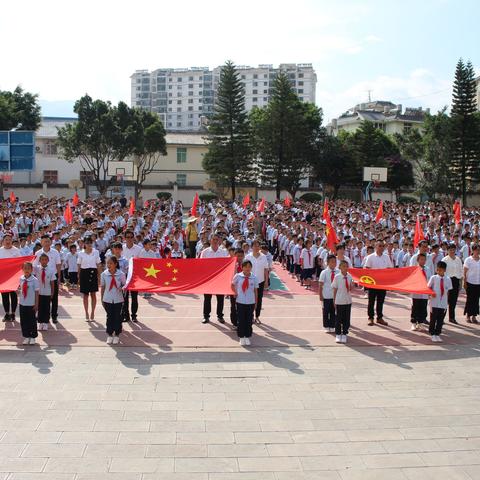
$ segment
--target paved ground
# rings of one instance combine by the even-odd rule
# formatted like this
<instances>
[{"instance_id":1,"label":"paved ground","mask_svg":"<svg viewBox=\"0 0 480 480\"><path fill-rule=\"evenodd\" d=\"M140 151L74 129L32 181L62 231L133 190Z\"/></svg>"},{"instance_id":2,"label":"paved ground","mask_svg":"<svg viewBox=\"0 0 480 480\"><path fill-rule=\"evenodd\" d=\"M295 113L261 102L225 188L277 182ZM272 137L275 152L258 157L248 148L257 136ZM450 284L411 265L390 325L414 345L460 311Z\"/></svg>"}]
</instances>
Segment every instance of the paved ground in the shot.
<instances>
[{"instance_id":1,"label":"paved ground","mask_svg":"<svg viewBox=\"0 0 480 480\"><path fill-rule=\"evenodd\" d=\"M351 338L347 346L334 344L332 336L322 332L320 318L321 310L316 296L301 291L284 279L290 291L266 299L262 327L255 327L255 347L247 350L237 346L233 330L217 323L201 325L201 302L194 297L158 297L149 302L141 300L141 323L128 327L120 347L104 345L103 314L98 311L98 322L88 325L83 318L79 296L61 296L61 320L57 331L41 332L41 346L20 347L18 324L0 331L0 480L172 480L479 480L480 472L480 380L478 326L447 326L444 345L432 345L426 334L408 331L409 298L389 294L386 309L390 327L366 327L364 299L356 295Z\"/></svg>"}]
</instances>

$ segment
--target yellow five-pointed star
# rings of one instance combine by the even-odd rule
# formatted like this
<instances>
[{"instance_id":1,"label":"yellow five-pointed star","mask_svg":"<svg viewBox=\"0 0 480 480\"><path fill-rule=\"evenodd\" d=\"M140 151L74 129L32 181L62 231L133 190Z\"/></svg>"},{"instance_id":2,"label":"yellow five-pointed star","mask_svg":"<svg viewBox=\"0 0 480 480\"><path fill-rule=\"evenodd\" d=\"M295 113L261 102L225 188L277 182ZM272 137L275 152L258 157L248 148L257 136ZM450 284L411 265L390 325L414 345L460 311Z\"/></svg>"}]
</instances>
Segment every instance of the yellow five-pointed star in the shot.
<instances>
[{"instance_id":1,"label":"yellow five-pointed star","mask_svg":"<svg viewBox=\"0 0 480 480\"><path fill-rule=\"evenodd\" d=\"M152 277L157 278L157 273L160 272L160 269L155 269L153 262L149 268L145 268L144 266L144 270L146 271L146 277Z\"/></svg>"},{"instance_id":2,"label":"yellow five-pointed star","mask_svg":"<svg viewBox=\"0 0 480 480\"><path fill-rule=\"evenodd\" d=\"M171 266L172 268L172 263L167 263L166 266L170 268Z\"/></svg>"},{"instance_id":3,"label":"yellow five-pointed star","mask_svg":"<svg viewBox=\"0 0 480 480\"><path fill-rule=\"evenodd\" d=\"M176 277L172 277L172 281L176 281L178 279Z\"/></svg>"},{"instance_id":4,"label":"yellow five-pointed star","mask_svg":"<svg viewBox=\"0 0 480 480\"><path fill-rule=\"evenodd\" d=\"M174 269L172 270L174 274L178 273L178 270L176 269Z\"/></svg>"},{"instance_id":5,"label":"yellow five-pointed star","mask_svg":"<svg viewBox=\"0 0 480 480\"><path fill-rule=\"evenodd\" d=\"M164 285L168 286L170 283L171 282L166 281L168 282L164 282Z\"/></svg>"}]
</instances>

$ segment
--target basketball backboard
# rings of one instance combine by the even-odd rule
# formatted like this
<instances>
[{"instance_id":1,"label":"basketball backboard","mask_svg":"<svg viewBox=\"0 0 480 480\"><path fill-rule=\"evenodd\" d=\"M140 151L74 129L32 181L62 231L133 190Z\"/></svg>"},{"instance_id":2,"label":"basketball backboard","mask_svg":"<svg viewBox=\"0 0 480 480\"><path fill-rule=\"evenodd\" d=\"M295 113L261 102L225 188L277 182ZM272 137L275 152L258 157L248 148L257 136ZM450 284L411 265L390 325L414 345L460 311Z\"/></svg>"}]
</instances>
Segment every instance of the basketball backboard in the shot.
<instances>
[{"instance_id":1,"label":"basketball backboard","mask_svg":"<svg viewBox=\"0 0 480 480\"><path fill-rule=\"evenodd\" d=\"M123 177L123 179L127 181L130 180L137 180L137 169L133 161L110 161L108 165L108 175L114 177Z\"/></svg>"},{"instance_id":2,"label":"basketball backboard","mask_svg":"<svg viewBox=\"0 0 480 480\"><path fill-rule=\"evenodd\" d=\"M383 167L364 167L363 172L363 181L368 182L387 182L388 169Z\"/></svg>"}]
</instances>

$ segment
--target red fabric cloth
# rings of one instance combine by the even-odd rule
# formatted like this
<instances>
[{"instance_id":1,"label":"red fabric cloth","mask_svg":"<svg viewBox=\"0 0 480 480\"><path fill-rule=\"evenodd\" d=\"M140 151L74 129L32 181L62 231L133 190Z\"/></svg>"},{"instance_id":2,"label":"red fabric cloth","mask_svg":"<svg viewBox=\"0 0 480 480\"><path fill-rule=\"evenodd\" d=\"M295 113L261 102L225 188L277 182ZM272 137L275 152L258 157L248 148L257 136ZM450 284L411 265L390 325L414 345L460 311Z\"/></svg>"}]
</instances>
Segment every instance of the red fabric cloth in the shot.
<instances>
[{"instance_id":1,"label":"red fabric cloth","mask_svg":"<svg viewBox=\"0 0 480 480\"><path fill-rule=\"evenodd\" d=\"M327 223L326 229L327 245L327 246L331 252L335 252L336 245L338 242L338 238L334 229L331 223L331 221L329 215L326 221Z\"/></svg>"},{"instance_id":2,"label":"red fabric cloth","mask_svg":"<svg viewBox=\"0 0 480 480\"><path fill-rule=\"evenodd\" d=\"M73 221L73 214L71 208L70 203L67 203L64 213L64 217L65 221L67 224L71 224Z\"/></svg>"},{"instance_id":3,"label":"red fabric cloth","mask_svg":"<svg viewBox=\"0 0 480 480\"><path fill-rule=\"evenodd\" d=\"M288 196L287 196L284 201L284 206L288 208L291 207L291 201L292 199Z\"/></svg>"},{"instance_id":4,"label":"red fabric cloth","mask_svg":"<svg viewBox=\"0 0 480 480\"><path fill-rule=\"evenodd\" d=\"M462 222L461 215L461 208L459 200L458 202L457 200L454 204L453 208L455 223L457 225Z\"/></svg>"},{"instance_id":5,"label":"red fabric cloth","mask_svg":"<svg viewBox=\"0 0 480 480\"><path fill-rule=\"evenodd\" d=\"M25 279L22 285L22 293L24 298L26 298L28 293L28 283Z\"/></svg>"},{"instance_id":6,"label":"red fabric cloth","mask_svg":"<svg viewBox=\"0 0 480 480\"><path fill-rule=\"evenodd\" d=\"M42 267L41 280L43 285L45 285L46 275L45 269L43 268Z\"/></svg>"},{"instance_id":7,"label":"red fabric cloth","mask_svg":"<svg viewBox=\"0 0 480 480\"><path fill-rule=\"evenodd\" d=\"M265 210L265 200L266 199L262 198L257 207L257 211L261 213L263 213Z\"/></svg>"},{"instance_id":8,"label":"red fabric cloth","mask_svg":"<svg viewBox=\"0 0 480 480\"><path fill-rule=\"evenodd\" d=\"M333 283L335 277L335 273L332 269L331 274L331 283Z\"/></svg>"},{"instance_id":9,"label":"red fabric cloth","mask_svg":"<svg viewBox=\"0 0 480 480\"><path fill-rule=\"evenodd\" d=\"M197 208L199 200L198 192L197 194L196 192L192 205L191 210L190 212L191 216L197 216Z\"/></svg>"},{"instance_id":10,"label":"red fabric cloth","mask_svg":"<svg viewBox=\"0 0 480 480\"><path fill-rule=\"evenodd\" d=\"M249 284L249 278L247 277L245 277L243 282L242 285L242 291L245 292L248 290Z\"/></svg>"},{"instance_id":11,"label":"red fabric cloth","mask_svg":"<svg viewBox=\"0 0 480 480\"><path fill-rule=\"evenodd\" d=\"M25 262L32 261L34 257L32 256L23 256L25 257L20 257L0 259L0 292L4 292L17 291L19 284L19 278L22 274L22 267Z\"/></svg>"},{"instance_id":12,"label":"red fabric cloth","mask_svg":"<svg viewBox=\"0 0 480 480\"><path fill-rule=\"evenodd\" d=\"M379 223L383 217L383 201L381 200L376 214L375 221L377 223Z\"/></svg>"},{"instance_id":13,"label":"red fabric cloth","mask_svg":"<svg viewBox=\"0 0 480 480\"><path fill-rule=\"evenodd\" d=\"M114 276L113 275L111 281L110 285L109 290L113 290L112 289L117 287L116 281Z\"/></svg>"},{"instance_id":14,"label":"red fabric cloth","mask_svg":"<svg viewBox=\"0 0 480 480\"><path fill-rule=\"evenodd\" d=\"M135 204L135 199L132 197L130 201L129 211L129 215L132 216L134 215L136 207Z\"/></svg>"},{"instance_id":15,"label":"red fabric cloth","mask_svg":"<svg viewBox=\"0 0 480 480\"><path fill-rule=\"evenodd\" d=\"M72 200L73 206L75 206L76 207L79 203L79 197L77 192L75 192L75 193Z\"/></svg>"},{"instance_id":16,"label":"red fabric cloth","mask_svg":"<svg viewBox=\"0 0 480 480\"><path fill-rule=\"evenodd\" d=\"M414 248L416 249L418 245L421 241L425 239L422 227L421 227L419 218L417 217L414 236Z\"/></svg>"},{"instance_id":17,"label":"red fabric cloth","mask_svg":"<svg viewBox=\"0 0 480 480\"><path fill-rule=\"evenodd\" d=\"M10 203L14 204L16 201L16 197L13 191L14 190L12 190L9 197Z\"/></svg>"},{"instance_id":18,"label":"red fabric cloth","mask_svg":"<svg viewBox=\"0 0 480 480\"><path fill-rule=\"evenodd\" d=\"M440 280L440 285L441 297L443 297L445 291L444 286L444 280L443 276Z\"/></svg>"},{"instance_id":19,"label":"red fabric cloth","mask_svg":"<svg viewBox=\"0 0 480 480\"><path fill-rule=\"evenodd\" d=\"M348 281L348 277L346 276L344 276L345 285L348 292L350 290L350 286Z\"/></svg>"},{"instance_id":20,"label":"red fabric cloth","mask_svg":"<svg viewBox=\"0 0 480 480\"><path fill-rule=\"evenodd\" d=\"M196 259L176 259L170 258L166 259L134 258L132 271L127 282L127 289L135 291L195 294L209 294L232 295L231 281L236 269L236 258L232 257L224 258Z\"/></svg>"},{"instance_id":21,"label":"red fabric cloth","mask_svg":"<svg viewBox=\"0 0 480 480\"><path fill-rule=\"evenodd\" d=\"M245 208L249 205L250 201L250 196L248 192L247 194L243 199L242 205L244 209Z\"/></svg>"},{"instance_id":22,"label":"red fabric cloth","mask_svg":"<svg viewBox=\"0 0 480 480\"><path fill-rule=\"evenodd\" d=\"M428 287L426 278L423 274L421 268L417 266L412 267L381 269L370 269L352 268L348 270L355 282L370 289L375 289L396 291L408 293L425 294L431 294L434 292Z\"/></svg>"}]
</instances>

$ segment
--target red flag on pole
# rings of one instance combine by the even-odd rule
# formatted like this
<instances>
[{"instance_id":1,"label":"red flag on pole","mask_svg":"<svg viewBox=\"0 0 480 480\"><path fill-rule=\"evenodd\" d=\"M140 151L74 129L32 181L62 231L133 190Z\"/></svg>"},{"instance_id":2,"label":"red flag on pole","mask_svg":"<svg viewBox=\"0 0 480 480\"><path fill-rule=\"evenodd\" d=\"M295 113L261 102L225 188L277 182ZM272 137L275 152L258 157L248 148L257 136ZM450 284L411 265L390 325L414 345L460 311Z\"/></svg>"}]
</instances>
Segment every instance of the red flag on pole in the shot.
<instances>
[{"instance_id":1,"label":"red flag on pole","mask_svg":"<svg viewBox=\"0 0 480 480\"><path fill-rule=\"evenodd\" d=\"M190 213L191 215L196 217L197 215L197 208L199 200L199 197L197 192L194 197Z\"/></svg>"},{"instance_id":2,"label":"red flag on pole","mask_svg":"<svg viewBox=\"0 0 480 480\"><path fill-rule=\"evenodd\" d=\"M453 208L455 222L455 226L456 225L460 224L462 220L461 217L461 208L460 203L459 201L455 201Z\"/></svg>"},{"instance_id":3,"label":"red flag on pole","mask_svg":"<svg viewBox=\"0 0 480 480\"><path fill-rule=\"evenodd\" d=\"M416 227L415 225L414 242L414 248L416 249L418 245L421 241L425 239L423 230L420 223L419 217L417 215Z\"/></svg>"},{"instance_id":4,"label":"red flag on pole","mask_svg":"<svg viewBox=\"0 0 480 480\"><path fill-rule=\"evenodd\" d=\"M381 200L376 214L375 221L377 223L379 223L383 217L383 201Z\"/></svg>"},{"instance_id":5,"label":"red flag on pole","mask_svg":"<svg viewBox=\"0 0 480 480\"><path fill-rule=\"evenodd\" d=\"M73 216L71 208L70 203L68 202L65 209L64 214L64 219L67 224L67 225L72 223L73 221Z\"/></svg>"},{"instance_id":6,"label":"red flag on pole","mask_svg":"<svg viewBox=\"0 0 480 480\"><path fill-rule=\"evenodd\" d=\"M9 199L11 204L17 203L16 202L16 197L13 191L13 189L10 193Z\"/></svg>"},{"instance_id":7,"label":"red flag on pole","mask_svg":"<svg viewBox=\"0 0 480 480\"><path fill-rule=\"evenodd\" d=\"M249 205L250 201L250 196L248 192L247 194L243 199L242 205L244 209L245 208Z\"/></svg>"},{"instance_id":8,"label":"red flag on pole","mask_svg":"<svg viewBox=\"0 0 480 480\"><path fill-rule=\"evenodd\" d=\"M324 202L323 215L323 219L326 220L330 220L329 210L328 201L326 198Z\"/></svg>"},{"instance_id":9,"label":"red flag on pole","mask_svg":"<svg viewBox=\"0 0 480 480\"><path fill-rule=\"evenodd\" d=\"M225 258L193 259L167 259L133 258L131 273L127 281L127 289L136 291L193 294L208 294L231 295L231 282L236 266L236 258Z\"/></svg>"},{"instance_id":10,"label":"red flag on pole","mask_svg":"<svg viewBox=\"0 0 480 480\"><path fill-rule=\"evenodd\" d=\"M22 269L24 262L28 262L33 260L35 258L32 256L25 256L21 257L8 258L0 259L0 292L6 292L17 291L19 284L19 279L22 274Z\"/></svg>"},{"instance_id":11,"label":"red flag on pole","mask_svg":"<svg viewBox=\"0 0 480 480\"><path fill-rule=\"evenodd\" d=\"M145 209L149 207L149 202L150 201L146 200L144 202L144 207Z\"/></svg>"},{"instance_id":12,"label":"red flag on pole","mask_svg":"<svg viewBox=\"0 0 480 480\"><path fill-rule=\"evenodd\" d=\"M132 197L131 196L129 210L129 215L132 216L134 215L136 206L135 205L135 199Z\"/></svg>"},{"instance_id":13,"label":"red flag on pole","mask_svg":"<svg viewBox=\"0 0 480 480\"><path fill-rule=\"evenodd\" d=\"M336 234L335 230L332 225L330 218L328 217L326 221L326 232L327 246L331 252L335 252L336 250L336 245L338 242L338 238Z\"/></svg>"},{"instance_id":14,"label":"red flag on pole","mask_svg":"<svg viewBox=\"0 0 480 480\"><path fill-rule=\"evenodd\" d=\"M288 208L292 207L291 206L291 201L292 201L291 197L287 196L284 201L284 206Z\"/></svg>"},{"instance_id":15,"label":"red flag on pole","mask_svg":"<svg viewBox=\"0 0 480 480\"><path fill-rule=\"evenodd\" d=\"M257 210L258 212L263 213L265 209L265 200L263 197L257 206Z\"/></svg>"},{"instance_id":16,"label":"red flag on pole","mask_svg":"<svg viewBox=\"0 0 480 480\"><path fill-rule=\"evenodd\" d=\"M77 192L75 192L75 193L72 200L73 206L78 206L79 202L79 197Z\"/></svg>"}]
</instances>

